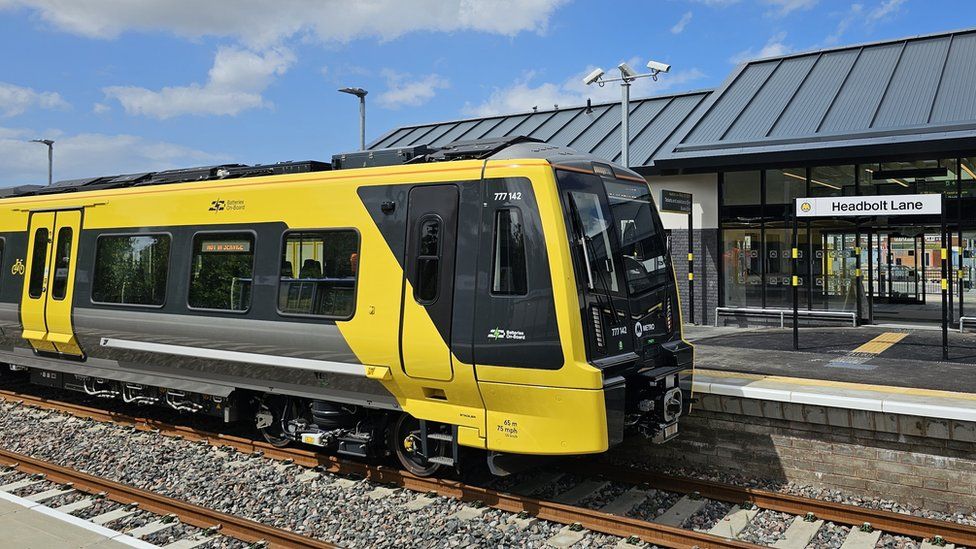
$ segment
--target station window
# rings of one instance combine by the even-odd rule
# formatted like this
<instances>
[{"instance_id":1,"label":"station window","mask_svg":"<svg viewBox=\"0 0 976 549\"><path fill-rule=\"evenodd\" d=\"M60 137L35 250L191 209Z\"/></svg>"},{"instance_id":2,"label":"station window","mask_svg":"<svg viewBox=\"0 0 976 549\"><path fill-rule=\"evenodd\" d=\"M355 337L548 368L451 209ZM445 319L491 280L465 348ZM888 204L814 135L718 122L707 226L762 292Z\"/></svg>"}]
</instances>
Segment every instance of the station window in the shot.
<instances>
[{"instance_id":1,"label":"station window","mask_svg":"<svg viewBox=\"0 0 976 549\"><path fill-rule=\"evenodd\" d=\"M34 243L31 258L31 271L28 286L28 293L31 298L39 298L42 294L44 290L47 255L47 248L49 236L49 230L46 228L39 228L35 231L34 238Z\"/></svg>"},{"instance_id":2,"label":"station window","mask_svg":"<svg viewBox=\"0 0 976 549\"><path fill-rule=\"evenodd\" d=\"M254 235L249 233L196 234L193 241L193 251L188 299L188 305L192 308L238 311L246 311L250 308L254 252Z\"/></svg>"},{"instance_id":3,"label":"station window","mask_svg":"<svg viewBox=\"0 0 976 549\"><path fill-rule=\"evenodd\" d=\"M58 232L57 240L55 249L54 266L54 275L52 283L52 298L58 300L62 300L66 297L69 277L69 269L71 258L73 231L71 227L62 227Z\"/></svg>"},{"instance_id":4,"label":"station window","mask_svg":"<svg viewBox=\"0 0 976 549\"><path fill-rule=\"evenodd\" d=\"M960 159L959 163L962 195L964 197L971 197L976 196L976 157L965 157Z\"/></svg>"},{"instance_id":5,"label":"station window","mask_svg":"<svg viewBox=\"0 0 976 549\"><path fill-rule=\"evenodd\" d=\"M492 293L500 295L527 295L527 275L524 232L520 211L516 209L503 209L497 211L495 217L492 280Z\"/></svg>"},{"instance_id":6,"label":"station window","mask_svg":"<svg viewBox=\"0 0 976 549\"><path fill-rule=\"evenodd\" d=\"M92 300L99 303L160 306L164 303L171 241L170 235L138 235L124 236L107 235L99 237L96 247Z\"/></svg>"},{"instance_id":7,"label":"station window","mask_svg":"<svg viewBox=\"0 0 976 549\"><path fill-rule=\"evenodd\" d=\"M851 196L856 195L856 170L854 165L841 165L839 166L830 166L814 167L810 169L810 197L828 197Z\"/></svg>"},{"instance_id":8,"label":"station window","mask_svg":"<svg viewBox=\"0 0 976 549\"><path fill-rule=\"evenodd\" d=\"M784 204L792 206L795 199L806 195L806 168L792 168L790 169L774 169L766 170L766 204Z\"/></svg>"},{"instance_id":9,"label":"station window","mask_svg":"<svg viewBox=\"0 0 976 549\"><path fill-rule=\"evenodd\" d=\"M416 286L414 290L415 299L421 303L430 304L437 300L440 263L440 247L441 221L439 217L433 216L420 220L419 243L417 258L416 277Z\"/></svg>"},{"instance_id":10,"label":"station window","mask_svg":"<svg viewBox=\"0 0 976 549\"><path fill-rule=\"evenodd\" d=\"M758 205L762 203L761 182L761 175L759 171L743 171L741 172L725 172L722 188L722 204L726 206L747 205Z\"/></svg>"},{"instance_id":11,"label":"station window","mask_svg":"<svg viewBox=\"0 0 976 549\"><path fill-rule=\"evenodd\" d=\"M355 293L359 261L359 235L353 230L336 230L332 231L288 233L285 237L281 261L278 307L282 314L296 314L338 318L348 318L352 316L355 304Z\"/></svg>"}]
</instances>

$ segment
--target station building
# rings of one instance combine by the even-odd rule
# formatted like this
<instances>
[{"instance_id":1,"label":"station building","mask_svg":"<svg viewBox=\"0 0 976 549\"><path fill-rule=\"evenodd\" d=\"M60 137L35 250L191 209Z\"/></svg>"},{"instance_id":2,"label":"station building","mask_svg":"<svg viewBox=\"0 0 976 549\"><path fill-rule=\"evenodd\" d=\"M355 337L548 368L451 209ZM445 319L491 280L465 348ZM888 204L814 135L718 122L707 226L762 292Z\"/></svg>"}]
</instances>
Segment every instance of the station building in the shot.
<instances>
[{"instance_id":1,"label":"station building","mask_svg":"<svg viewBox=\"0 0 976 549\"><path fill-rule=\"evenodd\" d=\"M686 214L662 213L683 298L684 318L701 323L750 321L751 314L792 307L791 275L792 221L795 198L927 194L942 194L949 246L951 317L976 316L976 28L753 60L739 65L717 89L656 96L630 102L630 165L645 176L658 201L662 189L693 194L693 234L689 234ZM797 242L799 250L799 304L803 310L839 313L837 317L864 323L941 322L942 215L908 216L889 214L801 220ZM401 127L389 132L369 145L369 149L442 144L460 140L523 135L620 161L620 104L606 103ZM687 300L687 238L693 238L695 302Z\"/></svg>"}]
</instances>

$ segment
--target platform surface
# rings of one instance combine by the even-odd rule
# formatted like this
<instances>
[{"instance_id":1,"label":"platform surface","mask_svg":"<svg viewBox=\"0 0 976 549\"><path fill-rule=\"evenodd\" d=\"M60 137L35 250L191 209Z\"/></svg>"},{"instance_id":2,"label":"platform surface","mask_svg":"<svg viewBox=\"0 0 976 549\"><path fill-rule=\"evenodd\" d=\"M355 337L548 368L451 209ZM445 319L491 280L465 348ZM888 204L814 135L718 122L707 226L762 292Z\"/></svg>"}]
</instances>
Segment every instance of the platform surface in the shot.
<instances>
[{"instance_id":1,"label":"platform surface","mask_svg":"<svg viewBox=\"0 0 976 549\"><path fill-rule=\"evenodd\" d=\"M685 338L696 346L696 367L712 370L782 376L969 393L976 393L976 334L953 332L949 333L950 357L948 361L942 361L941 331L924 328L881 326L800 328L799 351L792 350L792 329L685 326ZM867 345L901 333L907 334L891 345ZM873 352L856 352L866 347Z\"/></svg>"},{"instance_id":2,"label":"platform surface","mask_svg":"<svg viewBox=\"0 0 976 549\"><path fill-rule=\"evenodd\" d=\"M0 493L0 549L44 549L57 548L116 549L152 546L113 531L51 509L7 493Z\"/></svg>"},{"instance_id":3,"label":"platform surface","mask_svg":"<svg viewBox=\"0 0 976 549\"><path fill-rule=\"evenodd\" d=\"M950 334L950 361L941 361L941 331L888 326L815 328L800 329L800 351L793 351L791 329L685 326L685 338L695 344L695 391L701 393L927 417L976 422L976 334Z\"/></svg>"}]
</instances>

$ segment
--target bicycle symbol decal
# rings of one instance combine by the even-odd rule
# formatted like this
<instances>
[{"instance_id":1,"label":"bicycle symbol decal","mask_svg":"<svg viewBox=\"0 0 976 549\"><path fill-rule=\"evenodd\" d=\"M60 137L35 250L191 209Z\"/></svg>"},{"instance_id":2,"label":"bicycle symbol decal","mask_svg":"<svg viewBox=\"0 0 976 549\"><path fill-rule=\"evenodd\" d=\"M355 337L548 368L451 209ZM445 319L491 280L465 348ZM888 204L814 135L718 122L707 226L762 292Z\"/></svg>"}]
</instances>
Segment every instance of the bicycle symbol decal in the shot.
<instances>
[{"instance_id":1,"label":"bicycle symbol decal","mask_svg":"<svg viewBox=\"0 0 976 549\"><path fill-rule=\"evenodd\" d=\"M18 258L13 265L10 272L14 275L23 275L25 272L25 266L22 260Z\"/></svg>"}]
</instances>

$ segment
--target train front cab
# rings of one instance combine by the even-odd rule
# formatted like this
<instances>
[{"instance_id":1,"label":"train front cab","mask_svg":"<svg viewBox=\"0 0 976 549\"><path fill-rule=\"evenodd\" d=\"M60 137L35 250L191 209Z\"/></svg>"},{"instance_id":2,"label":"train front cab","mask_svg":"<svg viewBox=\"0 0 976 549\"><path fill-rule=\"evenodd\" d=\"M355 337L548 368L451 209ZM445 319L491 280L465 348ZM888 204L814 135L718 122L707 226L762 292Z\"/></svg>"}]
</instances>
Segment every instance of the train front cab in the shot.
<instances>
[{"instance_id":1,"label":"train front cab","mask_svg":"<svg viewBox=\"0 0 976 549\"><path fill-rule=\"evenodd\" d=\"M545 237L561 359L531 368L475 364L487 415L487 448L492 451L531 454L581 454L602 452L622 441L626 432L639 433L659 443L676 435L678 418L690 410L693 348L682 339L680 312L675 279L668 255L664 231L644 179L632 172L585 159L551 166L533 172L533 189ZM522 338L524 317L513 315L496 336ZM488 166L486 179L507 168Z\"/></svg>"}]
</instances>

